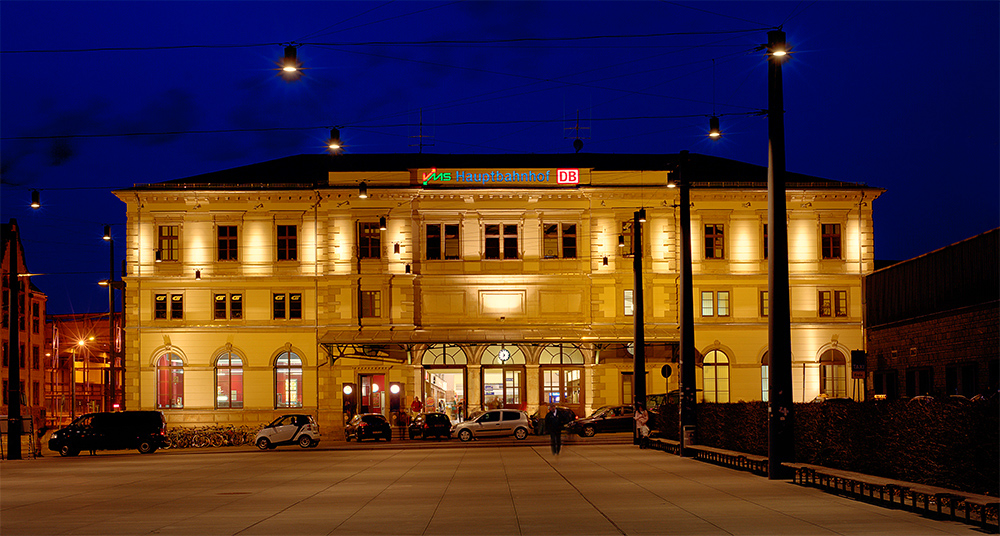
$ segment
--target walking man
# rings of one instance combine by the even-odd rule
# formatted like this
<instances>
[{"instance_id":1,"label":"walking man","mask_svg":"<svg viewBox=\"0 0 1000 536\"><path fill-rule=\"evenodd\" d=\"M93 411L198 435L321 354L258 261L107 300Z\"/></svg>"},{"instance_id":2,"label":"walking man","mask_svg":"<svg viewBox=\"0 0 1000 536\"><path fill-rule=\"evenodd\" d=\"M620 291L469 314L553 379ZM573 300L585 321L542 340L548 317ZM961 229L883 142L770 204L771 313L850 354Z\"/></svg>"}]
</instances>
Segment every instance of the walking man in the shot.
<instances>
[{"instance_id":1,"label":"walking man","mask_svg":"<svg viewBox=\"0 0 1000 536\"><path fill-rule=\"evenodd\" d=\"M561 436L563 424L562 420L559 414L558 410L554 404L550 404L548 412L545 417L545 428L550 436L551 448L553 455L559 455L561 448Z\"/></svg>"}]
</instances>

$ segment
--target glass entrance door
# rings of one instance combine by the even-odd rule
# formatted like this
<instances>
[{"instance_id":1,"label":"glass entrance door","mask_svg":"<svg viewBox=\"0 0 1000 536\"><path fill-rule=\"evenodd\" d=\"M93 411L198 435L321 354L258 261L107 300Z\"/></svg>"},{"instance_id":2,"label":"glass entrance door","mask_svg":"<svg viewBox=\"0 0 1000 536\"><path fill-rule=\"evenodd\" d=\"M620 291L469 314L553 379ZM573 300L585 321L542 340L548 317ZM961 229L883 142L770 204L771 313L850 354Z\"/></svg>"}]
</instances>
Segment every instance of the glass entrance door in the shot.
<instances>
[{"instance_id":1,"label":"glass entrance door","mask_svg":"<svg viewBox=\"0 0 1000 536\"><path fill-rule=\"evenodd\" d=\"M361 392L358 403L360 413L383 413L384 403L385 374L374 374L372 375L360 375Z\"/></svg>"},{"instance_id":2,"label":"glass entrance door","mask_svg":"<svg viewBox=\"0 0 1000 536\"><path fill-rule=\"evenodd\" d=\"M482 400L487 409L509 408L514 409L523 409L523 368L483 368L483 387Z\"/></svg>"}]
</instances>

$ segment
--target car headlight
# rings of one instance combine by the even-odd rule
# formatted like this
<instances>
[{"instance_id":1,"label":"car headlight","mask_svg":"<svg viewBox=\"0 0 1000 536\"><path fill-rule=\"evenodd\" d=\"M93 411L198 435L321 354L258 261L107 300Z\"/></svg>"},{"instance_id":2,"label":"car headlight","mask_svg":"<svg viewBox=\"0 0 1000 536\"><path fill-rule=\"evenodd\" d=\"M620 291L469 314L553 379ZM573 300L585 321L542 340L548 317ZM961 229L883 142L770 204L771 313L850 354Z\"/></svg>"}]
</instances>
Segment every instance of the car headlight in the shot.
<instances>
[{"instance_id":1,"label":"car headlight","mask_svg":"<svg viewBox=\"0 0 1000 536\"><path fill-rule=\"evenodd\" d=\"M58 436L58 432L54 432L50 437L50 439L56 439Z\"/></svg>"}]
</instances>

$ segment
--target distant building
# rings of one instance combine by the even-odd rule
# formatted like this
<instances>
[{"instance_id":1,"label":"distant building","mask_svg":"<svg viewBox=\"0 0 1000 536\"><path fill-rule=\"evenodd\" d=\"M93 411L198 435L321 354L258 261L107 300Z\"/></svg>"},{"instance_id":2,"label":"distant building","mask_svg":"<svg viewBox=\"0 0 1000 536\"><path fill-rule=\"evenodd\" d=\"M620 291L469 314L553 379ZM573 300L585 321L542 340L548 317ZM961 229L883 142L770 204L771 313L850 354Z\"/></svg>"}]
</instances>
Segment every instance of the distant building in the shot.
<instances>
[{"instance_id":1,"label":"distant building","mask_svg":"<svg viewBox=\"0 0 1000 536\"><path fill-rule=\"evenodd\" d=\"M458 417L465 411L501 406L530 410L551 401L585 413L603 405L629 403L633 392L633 215L642 207L648 216L642 234L647 393L664 393L677 388L678 373L664 379L662 365L676 363L678 351L679 192L666 186L679 155L503 155L349 154L295 156L163 183L138 186L114 192L127 205L126 392L128 409L162 409L171 424L264 422L285 411L309 411L336 434L346 414L361 411L389 413L395 387L409 409L414 399ZM696 340L699 388L704 401L760 400L768 395L767 168L704 155L692 155L683 175L691 184ZM862 397L863 389L849 380L851 350L863 348L862 277L873 270L872 204L881 189L792 173L787 179L794 400L807 402L820 395Z\"/></svg>"},{"instance_id":2,"label":"distant building","mask_svg":"<svg viewBox=\"0 0 1000 536\"><path fill-rule=\"evenodd\" d=\"M114 410L110 403L110 374L108 313L50 314L47 327L53 357L48 360L46 365L48 380L46 402L50 423L64 426L74 418L87 413Z\"/></svg>"},{"instance_id":3,"label":"distant building","mask_svg":"<svg viewBox=\"0 0 1000 536\"><path fill-rule=\"evenodd\" d=\"M32 284L20 239L20 232L14 232L14 223L0 224L0 235L2 239L2 311L0 315L0 342L2 346L2 398L0 414L9 415L9 380L11 367L20 367L20 390L22 397L22 407L20 413L22 417L33 416L33 424L36 430L45 419L44 401L45 397L45 366L47 344L45 329L47 296ZM9 257L12 253L16 261L18 276L18 316L15 320L11 318L11 289L9 285ZM14 352L10 352L9 345L12 329L18 329L19 348Z\"/></svg>"},{"instance_id":4,"label":"distant building","mask_svg":"<svg viewBox=\"0 0 1000 536\"><path fill-rule=\"evenodd\" d=\"M866 277L868 396L882 395L890 399L923 395L957 395L996 394L1000 380L1000 249L1000 230L995 229L961 242L874 272Z\"/></svg>"}]
</instances>

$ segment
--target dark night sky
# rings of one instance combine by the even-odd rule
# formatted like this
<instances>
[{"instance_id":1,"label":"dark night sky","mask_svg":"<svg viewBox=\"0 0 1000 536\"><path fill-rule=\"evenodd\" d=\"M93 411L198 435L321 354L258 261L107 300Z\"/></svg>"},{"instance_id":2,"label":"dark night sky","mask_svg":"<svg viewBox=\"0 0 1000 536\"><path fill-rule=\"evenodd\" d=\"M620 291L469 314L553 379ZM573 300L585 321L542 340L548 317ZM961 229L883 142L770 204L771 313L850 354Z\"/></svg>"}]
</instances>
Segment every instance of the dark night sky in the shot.
<instances>
[{"instance_id":1,"label":"dark night sky","mask_svg":"<svg viewBox=\"0 0 1000 536\"><path fill-rule=\"evenodd\" d=\"M1000 31L1000 2L608 2L586 1L508 2L461 1L297 2L4 2L0 3L0 166L2 222L17 218L31 272L50 274L32 279L49 297L49 313L107 311L107 291L94 283L108 276L109 255L101 236L104 224L113 224L118 259L124 256L125 206L110 193L112 189L179 178L295 154L321 152L331 126L338 125L351 153L417 152L417 136L424 133L427 153L569 153L578 112L587 153L674 153L685 150L767 165L767 120L752 113L766 107L766 62L754 47L765 42L768 29L782 25L796 54L784 67L788 170L887 189L875 204L876 258L907 259L1000 226ZM309 70L299 82L286 84L274 71L284 43L299 42L298 57ZM704 136L712 113L720 115L725 138L713 143ZM40 190L44 207L36 212L27 207L32 189ZM135 133L171 133L148 136L122 136Z\"/></svg>"}]
</instances>

